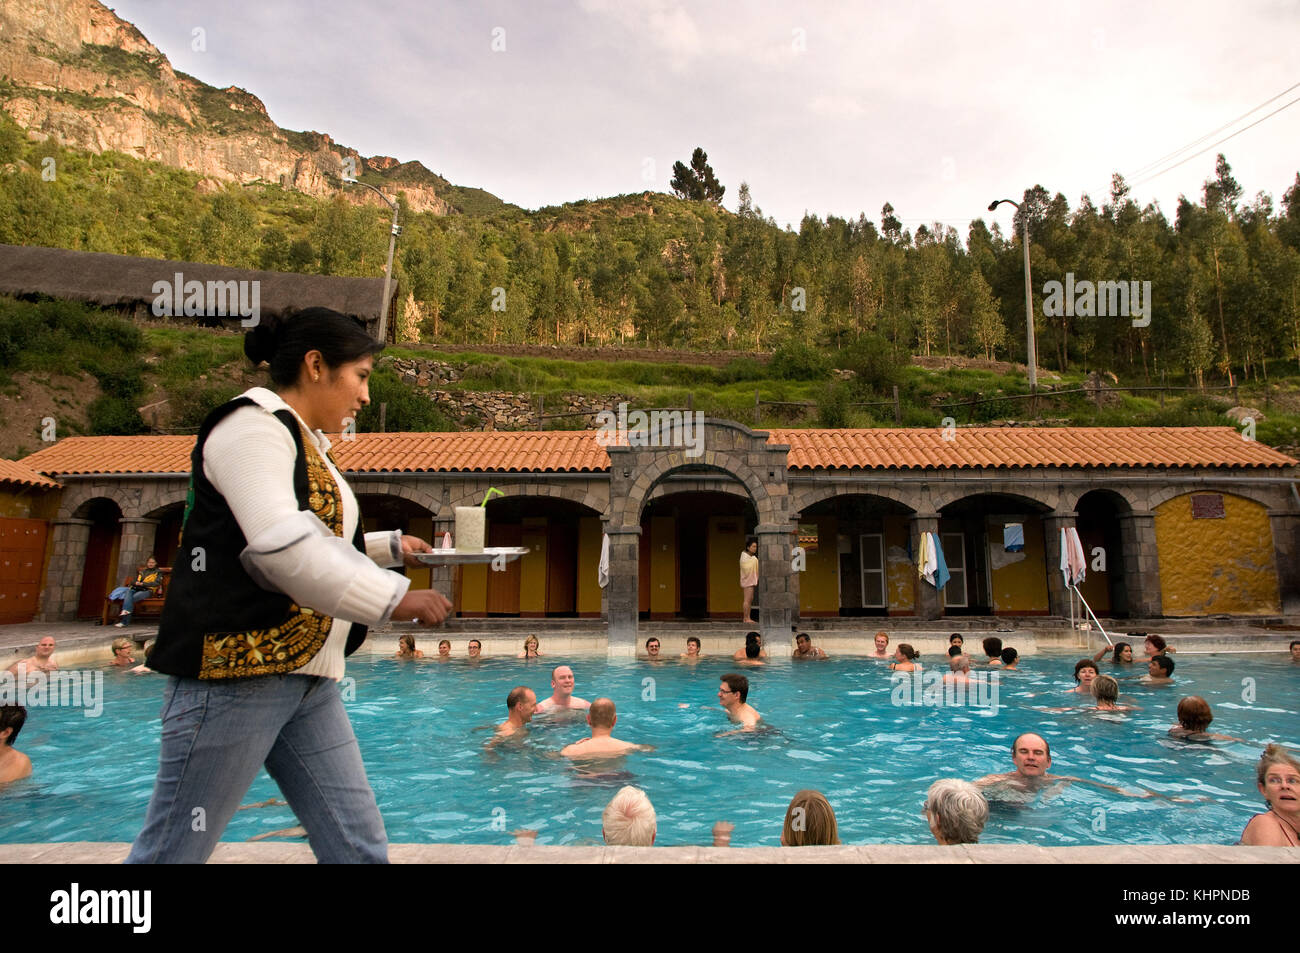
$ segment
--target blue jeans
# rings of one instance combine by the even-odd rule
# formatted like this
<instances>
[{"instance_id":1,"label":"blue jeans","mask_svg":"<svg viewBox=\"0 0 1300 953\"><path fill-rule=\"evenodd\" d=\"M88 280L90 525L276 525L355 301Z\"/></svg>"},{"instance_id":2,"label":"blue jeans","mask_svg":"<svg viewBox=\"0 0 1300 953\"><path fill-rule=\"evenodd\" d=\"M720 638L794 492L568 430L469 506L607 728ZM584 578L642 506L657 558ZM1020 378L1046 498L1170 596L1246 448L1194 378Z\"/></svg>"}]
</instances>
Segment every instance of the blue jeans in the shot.
<instances>
[{"instance_id":1,"label":"blue jeans","mask_svg":"<svg viewBox=\"0 0 1300 953\"><path fill-rule=\"evenodd\" d=\"M303 826L319 863L387 863L387 835L336 682L315 676L286 675L215 681L170 677L164 693L159 771L144 825L133 846L126 863L205 863L263 764Z\"/></svg>"},{"instance_id":2,"label":"blue jeans","mask_svg":"<svg viewBox=\"0 0 1300 953\"><path fill-rule=\"evenodd\" d=\"M123 604L123 610L126 615L131 615L133 611L134 601L141 598L147 598L153 594L153 590L143 589L135 589L129 586L115 588L108 597L113 601L121 600Z\"/></svg>"}]
</instances>

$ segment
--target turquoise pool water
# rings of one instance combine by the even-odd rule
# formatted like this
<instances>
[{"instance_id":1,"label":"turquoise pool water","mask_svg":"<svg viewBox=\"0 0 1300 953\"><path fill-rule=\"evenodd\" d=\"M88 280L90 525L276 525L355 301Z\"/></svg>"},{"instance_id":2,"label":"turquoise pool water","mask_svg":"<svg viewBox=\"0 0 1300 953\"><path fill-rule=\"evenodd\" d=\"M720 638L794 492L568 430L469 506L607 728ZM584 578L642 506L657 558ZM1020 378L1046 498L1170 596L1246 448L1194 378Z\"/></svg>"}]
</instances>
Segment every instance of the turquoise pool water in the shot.
<instances>
[{"instance_id":1,"label":"turquoise pool water","mask_svg":"<svg viewBox=\"0 0 1300 953\"><path fill-rule=\"evenodd\" d=\"M729 659L654 664L598 658L432 662L362 659L348 665L356 697L347 704L392 842L509 844L514 829L535 829L541 844L599 843L601 810L617 788L628 782L645 788L658 812L660 845L707 844L715 820L735 823L734 846L777 845L788 799L800 788L819 788L833 803L844 843L932 843L920 810L926 787L938 777L973 778L1010 769L1009 744L1020 731L1036 730L1052 744L1053 772L1192 801L1131 797L1077 784L1021 805L995 802L982 842L1044 845L1232 843L1262 803L1253 781L1253 766L1266 742L1297 743L1300 667L1278 656L1178 656L1175 688L1138 685L1144 666L1101 669L1121 675L1121 700L1140 709L1117 715L1044 712L1040 708L1082 706L1085 698L1068 694L1075 655L1039 655L999 679L997 708L895 705L898 693L882 663L856 657L804 664L776 658L765 668L737 670ZM35 775L0 792L0 842L130 841L140 829L155 775L163 678L105 671L103 715L92 719L71 708L32 708L17 746L32 757ZM539 716L525 740L486 749L512 686L525 683L546 697L551 665L572 661L581 697L611 696L620 708L616 737L657 747L595 768L576 767L555 757L560 747L587 734L583 721ZM739 670L751 678L750 702L763 714L768 731L722 736L730 727L716 701L719 675ZM1217 715L1212 730L1246 739L1248 743L1187 744L1167 737L1180 696L1206 696ZM286 805L239 811L223 839L237 842L297 823ZM246 804L280 796L264 772L244 799Z\"/></svg>"}]
</instances>

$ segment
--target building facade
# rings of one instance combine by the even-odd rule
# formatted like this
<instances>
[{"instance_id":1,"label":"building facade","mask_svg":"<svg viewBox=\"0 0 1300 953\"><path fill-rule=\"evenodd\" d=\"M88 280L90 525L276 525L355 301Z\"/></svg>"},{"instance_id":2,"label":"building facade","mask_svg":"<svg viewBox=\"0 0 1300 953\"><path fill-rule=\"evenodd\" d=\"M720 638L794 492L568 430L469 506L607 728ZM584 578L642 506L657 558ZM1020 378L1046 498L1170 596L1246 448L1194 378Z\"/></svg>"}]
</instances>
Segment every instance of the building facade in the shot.
<instances>
[{"instance_id":1,"label":"building facade","mask_svg":"<svg viewBox=\"0 0 1300 953\"><path fill-rule=\"evenodd\" d=\"M454 507L479 504L490 489L487 546L527 546L528 554L497 572L484 565L407 570L415 585L433 585L450 594L461 617L566 617L605 620L612 653L631 649L641 619L740 619L739 555L749 537L758 539L760 568L755 611L766 636L785 637L799 620L816 617L1056 616L1082 611L1059 571L1062 529L1077 528L1089 571L1077 590L1099 617L1278 616L1300 596L1300 503L1298 462L1225 428L976 428L949 430L753 430L729 420L704 419L694 446L673 445L672 433L627 433L607 447L598 432L365 434L335 444L336 456L360 502L367 530L400 528L435 542L454 531ZM49 527L39 618L49 621L98 616L105 592L152 553L166 566L186 557L179 541L192 436L67 438L20 463L61 485ZM939 539L951 577L941 590L920 577L915 562L924 532ZM598 571L607 544L607 581Z\"/></svg>"}]
</instances>

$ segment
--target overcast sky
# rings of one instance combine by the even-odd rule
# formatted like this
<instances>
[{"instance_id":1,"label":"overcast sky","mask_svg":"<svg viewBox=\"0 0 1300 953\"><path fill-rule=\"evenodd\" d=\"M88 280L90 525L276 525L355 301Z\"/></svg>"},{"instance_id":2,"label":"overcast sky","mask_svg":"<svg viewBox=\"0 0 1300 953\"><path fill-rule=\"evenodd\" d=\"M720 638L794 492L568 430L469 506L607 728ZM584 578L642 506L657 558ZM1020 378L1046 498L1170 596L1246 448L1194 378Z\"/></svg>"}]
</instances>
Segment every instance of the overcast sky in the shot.
<instances>
[{"instance_id":1,"label":"overcast sky","mask_svg":"<svg viewBox=\"0 0 1300 953\"><path fill-rule=\"evenodd\" d=\"M764 214L796 227L804 212L878 219L887 200L909 229L938 219L957 228L963 240L971 219L998 220L1009 233L1013 209L985 210L993 198L1017 198L1034 183L1065 194L1073 209L1084 191L1101 205L1114 170L1126 174L1140 203L1157 200L1171 219L1180 193L1196 198L1223 150L1248 198L1269 191L1277 204L1300 168L1300 102L1164 175L1143 182L1142 169L1300 83L1300 0L1248 2L992 2L878 3L676 2L672 0L502 0L480 3L394 2L367 4L312 0L116 0L115 12L138 27L178 68L216 86L238 85L260 97L279 126L323 131L364 154L416 159L456 184L479 187L526 208L668 187L672 164L702 145L734 211L739 184L745 180ZM1298 88L1203 142L1193 153L1300 96ZM195 51L197 28L207 48Z\"/></svg>"}]
</instances>

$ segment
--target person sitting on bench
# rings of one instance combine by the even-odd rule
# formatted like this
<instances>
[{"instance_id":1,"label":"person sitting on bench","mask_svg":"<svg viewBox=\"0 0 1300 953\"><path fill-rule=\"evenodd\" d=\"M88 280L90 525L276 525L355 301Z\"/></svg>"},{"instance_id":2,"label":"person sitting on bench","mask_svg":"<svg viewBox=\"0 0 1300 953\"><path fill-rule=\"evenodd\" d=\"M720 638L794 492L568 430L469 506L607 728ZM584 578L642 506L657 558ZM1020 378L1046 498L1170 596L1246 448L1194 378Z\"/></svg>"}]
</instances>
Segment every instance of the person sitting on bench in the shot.
<instances>
[{"instance_id":1,"label":"person sitting on bench","mask_svg":"<svg viewBox=\"0 0 1300 953\"><path fill-rule=\"evenodd\" d=\"M147 560L145 566L140 569L133 581L115 589L110 593L109 598L114 601L121 600L124 606L115 627L124 627L130 624L134 603L140 599L154 597L163 583L156 559L151 555Z\"/></svg>"}]
</instances>

